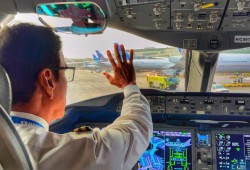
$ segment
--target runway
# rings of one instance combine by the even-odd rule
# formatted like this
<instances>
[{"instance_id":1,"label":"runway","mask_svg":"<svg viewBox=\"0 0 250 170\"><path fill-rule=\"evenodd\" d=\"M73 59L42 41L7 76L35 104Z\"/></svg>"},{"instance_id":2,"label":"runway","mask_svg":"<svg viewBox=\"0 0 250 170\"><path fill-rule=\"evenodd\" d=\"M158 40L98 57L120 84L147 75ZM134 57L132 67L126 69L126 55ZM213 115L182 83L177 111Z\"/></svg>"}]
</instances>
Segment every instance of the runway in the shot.
<instances>
[{"instance_id":1,"label":"runway","mask_svg":"<svg viewBox=\"0 0 250 170\"><path fill-rule=\"evenodd\" d=\"M122 92L122 90L112 85L111 86L105 76L102 75L102 73L91 73L91 71L87 70L76 70L74 82L68 82L67 103L68 104L70 104L78 102L92 98L110 94L115 93ZM136 73L136 79L137 85L141 88L149 88L146 80L146 76L147 72L138 72L140 73ZM250 87L230 87L232 88L228 88L230 92L249 93L250 91ZM179 87L174 91L184 91L184 78L182 78L181 77ZM214 81L217 83L221 83L218 81L222 81L222 76L215 76L215 77ZM223 81L229 81L229 80L225 75Z\"/></svg>"}]
</instances>

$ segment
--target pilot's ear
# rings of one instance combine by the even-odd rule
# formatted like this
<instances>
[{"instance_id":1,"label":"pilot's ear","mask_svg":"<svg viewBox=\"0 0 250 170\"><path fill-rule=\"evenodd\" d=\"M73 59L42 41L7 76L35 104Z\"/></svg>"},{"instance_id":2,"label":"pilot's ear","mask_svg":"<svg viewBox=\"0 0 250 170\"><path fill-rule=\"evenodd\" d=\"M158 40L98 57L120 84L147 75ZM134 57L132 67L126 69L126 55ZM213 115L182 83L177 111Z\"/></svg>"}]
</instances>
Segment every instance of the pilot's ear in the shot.
<instances>
[{"instance_id":1,"label":"pilot's ear","mask_svg":"<svg viewBox=\"0 0 250 170\"><path fill-rule=\"evenodd\" d=\"M38 79L38 83L41 89L49 99L53 99L54 95L55 86L56 86L55 80L52 72L50 69L43 69L39 72Z\"/></svg>"}]
</instances>

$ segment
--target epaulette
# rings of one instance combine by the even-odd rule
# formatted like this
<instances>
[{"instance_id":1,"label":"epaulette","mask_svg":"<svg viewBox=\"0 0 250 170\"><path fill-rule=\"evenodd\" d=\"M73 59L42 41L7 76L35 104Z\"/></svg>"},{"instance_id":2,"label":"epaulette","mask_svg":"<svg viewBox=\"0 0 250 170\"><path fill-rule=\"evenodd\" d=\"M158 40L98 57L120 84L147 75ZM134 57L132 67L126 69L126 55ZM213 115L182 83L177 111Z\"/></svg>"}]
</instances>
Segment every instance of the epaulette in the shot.
<instances>
[{"instance_id":1,"label":"epaulette","mask_svg":"<svg viewBox=\"0 0 250 170\"><path fill-rule=\"evenodd\" d=\"M92 128L88 126L81 126L81 127L74 129L73 132L80 133L78 132L83 132L92 131Z\"/></svg>"}]
</instances>

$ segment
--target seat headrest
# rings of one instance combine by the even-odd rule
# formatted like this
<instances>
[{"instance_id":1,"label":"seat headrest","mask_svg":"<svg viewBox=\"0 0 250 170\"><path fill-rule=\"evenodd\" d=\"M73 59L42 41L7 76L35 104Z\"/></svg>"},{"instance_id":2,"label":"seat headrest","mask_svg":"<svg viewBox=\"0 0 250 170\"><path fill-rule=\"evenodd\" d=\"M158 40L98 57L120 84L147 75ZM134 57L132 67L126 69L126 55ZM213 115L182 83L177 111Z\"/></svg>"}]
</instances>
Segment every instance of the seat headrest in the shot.
<instances>
[{"instance_id":1,"label":"seat headrest","mask_svg":"<svg viewBox=\"0 0 250 170\"><path fill-rule=\"evenodd\" d=\"M2 66L0 64L0 103L4 109L5 109L8 114L10 114L12 102L12 97L11 86L9 78L6 72Z\"/></svg>"}]
</instances>

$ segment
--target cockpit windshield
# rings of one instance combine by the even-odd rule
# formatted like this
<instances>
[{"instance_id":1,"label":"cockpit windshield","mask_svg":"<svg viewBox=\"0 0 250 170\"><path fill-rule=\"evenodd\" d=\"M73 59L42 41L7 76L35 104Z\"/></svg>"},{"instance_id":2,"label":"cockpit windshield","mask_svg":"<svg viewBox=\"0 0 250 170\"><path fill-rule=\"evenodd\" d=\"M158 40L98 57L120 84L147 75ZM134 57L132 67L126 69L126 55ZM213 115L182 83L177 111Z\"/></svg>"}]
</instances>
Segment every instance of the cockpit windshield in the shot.
<instances>
[{"instance_id":1,"label":"cockpit windshield","mask_svg":"<svg viewBox=\"0 0 250 170\"><path fill-rule=\"evenodd\" d=\"M81 35L64 34L58 33L61 38L63 46L63 51L66 62L69 67L76 67L74 81L68 83L67 104L70 104L84 100L114 93L121 92L117 87L110 86L109 83L102 74L103 70L112 74L112 69L106 54L106 50L111 50L112 52L114 43L124 44L125 48L127 52L126 56L129 60L129 50L134 48L134 67L135 65L137 83L140 88L151 88L168 91L184 91L184 65L185 60L182 54L182 49L172 47L158 43L130 34L115 29L107 28L102 35L90 35L87 37ZM37 24L40 24L35 14L18 14L15 20L22 22L29 22Z\"/></svg>"},{"instance_id":2,"label":"cockpit windshield","mask_svg":"<svg viewBox=\"0 0 250 170\"><path fill-rule=\"evenodd\" d=\"M67 104L78 102L92 98L119 92L121 90L110 85L106 79L102 74L104 71L112 73L112 69L106 54L106 50L113 50L113 43L124 44L127 51L126 56L129 60L129 49L134 49L134 62L137 78L137 83L140 88L152 88L167 91L185 91L185 58L182 49L169 46L151 41L125 32L110 28L107 28L102 34L90 35L87 36L81 35L64 34L58 33L61 38L63 46L63 51L68 67L76 67L74 81L68 83ZM250 49L245 48L243 49L224 51L220 52L217 63L216 71L211 89L211 92L250 92ZM18 14L15 19L16 21L25 22L29 22L42 25L38 20L37 14Z\"/></svg>"}]
</instances>

